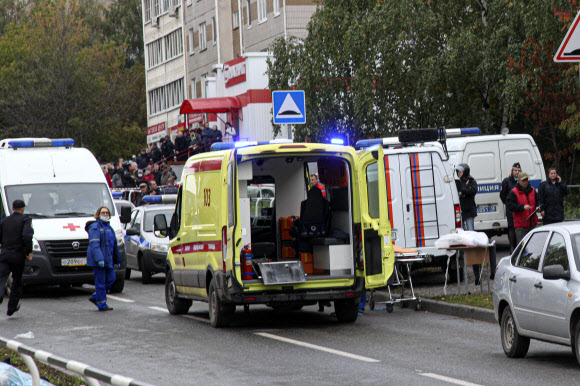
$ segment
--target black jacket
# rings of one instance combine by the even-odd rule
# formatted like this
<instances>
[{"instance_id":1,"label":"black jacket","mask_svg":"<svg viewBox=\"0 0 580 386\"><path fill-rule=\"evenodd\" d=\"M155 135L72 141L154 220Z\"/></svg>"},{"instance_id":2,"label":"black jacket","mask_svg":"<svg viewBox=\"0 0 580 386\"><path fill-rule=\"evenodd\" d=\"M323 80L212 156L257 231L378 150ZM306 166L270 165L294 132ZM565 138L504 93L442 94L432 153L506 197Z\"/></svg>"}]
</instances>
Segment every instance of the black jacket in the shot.
<instances>
[{"instance_id":1,"label":"black jacket","mask_svg":"<svg viewBox=\"0 0 580 386\"><path fill-rule=\"evenodd\" d=\"M181 153L189 147L189 143L188 139L184 136L180 137L178 135L175 139L175 152L180 153L179 155L181 155L184 153Z\"/></svg>"},{"instance_id":2,"label":"black jacket","mask_svg":"<svg viewBox=\"0 0 580 386\"><path fill-rule=\"evenodd\" d=\"M545 224L548 223L560 222L564 220L564 214L563 199L570 191L566 184L563 182L558 182L552 183L549 181L545 181L538 187L538 196L541 210L545 212L543 218Z\"/></svg>"},{"instance_id":3,"label":"black jacket","mask_svg":"<svg viewBox=\"0 0 580 386\"><path fill-rule=\"evenodd\" d=\"M513 227L513 213L507 206L507 197L510 191L517 186L517 180L512 176L505 178L502 182L500 193L500 198L503 203L506 204L506 215L508 222L508 227Z\"/></svg>"},{"instance_id":4,"label":"black jacket","mask_svg":"<svg viewBox=\"0 0 580 386\"><path fill-rule=\"evenodd\" d=\"M153 148L152 146L150 153L152 161L155 163L159 162L161 160L162 156L161 150L156 146L154 146Z\"/></svg>"},{"instance_id":5,"label":"black jacket","mask_svg":"<svg viewBox=\"0 0 580 386\"><path fill-rule=\"evenodd\" d=\"M136 157L136 159L137 165L139 169L145 169L149 164L149 155L145 154L140 154L140 155Z\"/></svg>"},{"instance_id":6,"label":"black jacket","mask_svg":"<svg viewBox=\"0 0 580 386\"><path fill-rule=\"evenodd\" d=\"M2 252L8 251L23 252L26 256L32 251L32 240L34 232L32 226L32 220L28 215L24 215L18 212L15 212L1 221L0 226L0 239L2 250Z\"/></svg>"},{"instance_id":7,"label":"black jacket","mask_svg":"<svg viewBox=\"0 0 580 386\"><path fill-rule=\"evenodd\" d=\"M174 154L174 147L173 143L169 140L166 140L162 145L161 147L161 151L164 158L168 158L173 156Z\"/></svg>"},{"instance_id":8,"label":"black jacket","mask_svg":"<svg viewBox=\"0 0 580 386\"><path fill-rule=\"evenodd\" d=\"M473 177L464 175L460 180L456 180L457 189L459 194L462 219L476 217L477 213L475 201L475 196L477 193L477 184Z\"/></svg>"},{"instance_id":9,"label":"black jacket","mask_svg":"<svg viewBox=\"0 0 580 386\"><path fill-rule=\"evenodd\" d=\"M130 171L126 170L123 173L122 177L123 185L125 188L130 187L136 187L136 179L133 178L133 176Z\"/></svg>"}]
</instances>

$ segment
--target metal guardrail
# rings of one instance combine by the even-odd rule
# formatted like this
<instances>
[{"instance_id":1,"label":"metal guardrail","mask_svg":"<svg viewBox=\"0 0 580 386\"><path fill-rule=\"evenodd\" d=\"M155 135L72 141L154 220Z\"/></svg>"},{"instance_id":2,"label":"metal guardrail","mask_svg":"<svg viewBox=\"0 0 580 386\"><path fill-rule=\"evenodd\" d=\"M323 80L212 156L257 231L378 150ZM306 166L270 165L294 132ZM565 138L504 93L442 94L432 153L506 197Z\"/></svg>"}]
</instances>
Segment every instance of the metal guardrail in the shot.
<instances>
[{"instance_id":1,"label":"metal guardrail","mask_svg":"<svg viewBox=\"0 0 580 386\"><path fill-rule=\"evenodd\" d=\"M48 365L64 373L64 369L77 374L87 381L88 386L101 385L98 381L117 386L150 386L149 384L134 380L134 379L120 375L107 372L90 366L81 362L66 359L42 350L38 350L14 340L10 340L0 336L0 345L19 354L28 368L32 377L33 386L40 386L40 376L35 361L36 360Z\"/></svg>"}]
</instances>

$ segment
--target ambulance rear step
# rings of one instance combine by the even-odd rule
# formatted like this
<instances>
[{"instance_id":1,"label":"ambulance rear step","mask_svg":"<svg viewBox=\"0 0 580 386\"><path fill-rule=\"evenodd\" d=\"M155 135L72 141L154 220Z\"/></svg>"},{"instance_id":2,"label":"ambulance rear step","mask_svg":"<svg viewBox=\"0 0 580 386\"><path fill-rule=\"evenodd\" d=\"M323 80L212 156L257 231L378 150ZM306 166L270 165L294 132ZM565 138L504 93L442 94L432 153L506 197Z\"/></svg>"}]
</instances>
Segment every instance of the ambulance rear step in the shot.
<instances>
[{"instance_id":1,"label":"ambulance rear step","mask_svg":"<svg viewBox=\"0 0 580 386\"><path fill-rule=\"evenodd\" d=\"M264 285L295 284L307 282L306 275L303 267L301 261L289 261L287 262L268 262L258 263Z\"/></svg>"}]
</instances>

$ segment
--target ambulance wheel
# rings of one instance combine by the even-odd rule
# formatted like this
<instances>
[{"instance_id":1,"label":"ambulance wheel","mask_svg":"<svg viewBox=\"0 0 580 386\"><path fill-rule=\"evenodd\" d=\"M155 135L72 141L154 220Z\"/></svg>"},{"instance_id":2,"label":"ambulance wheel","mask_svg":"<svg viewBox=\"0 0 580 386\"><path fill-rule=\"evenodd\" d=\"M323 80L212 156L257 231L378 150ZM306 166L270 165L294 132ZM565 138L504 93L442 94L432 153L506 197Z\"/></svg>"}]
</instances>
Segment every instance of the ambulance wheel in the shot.
<instances>
[{"instance_id":1,"label":"ambulance wheel","mask_svg":"<svg viewBox=\"0 0 580 386\"><path fill-rule=\"evenodd\" d=\"M166 305L169 312L172 315L186 314L191 306L193 302L191 300L181 299L177 297L177 293L175 283L173 279L172 271L168 271L166 275L165 286L165 295Z\"/></svg>"},{"instance_id":2,"label":"ambulance wheel","mask_svg":"<svg viewBox=\"0 0 580 386\"><path fill-rule=\"evenodd\" d=\"M359 310L359 305L360 301L356 303L352 298L347 300L335 300L334 303L335 313L338 321L342 323L351 323L357 320Z\"/></svg>"},{"instance_id":3,"label":"ambulance wheel","mask_svg":"<svg viewBox=\"0 0 580 386\"><path fill-rule=\"evenodd\" d=\"M126 267L125 275L125 279L128 280L130 279L131 273L131 269L127 268Z\"/></svg>"},{"instance_id":4,"label":"ambulance wheel","mask_svg":"<svg viewBox=\"0 0 580 386\"><path fill-rule=\"evenodd\" d=\"M118 277L113 285L110 289L109 292L112 293L120 293L122 292L124 288L125 280L124 275L119 277Z\"/></svg>"},{"instance_id":5,"label":"ambulance wheel","mask_svg":"<svg viewBox=\"0 0 580 386\"><path fill-rule=\"evenodd\" d=\"M209 312L210 322L212 326L216 328L225 327L229 326L231 318L235 311L235 305L231 304L224 304L219 298L217 290L217 286L214 278L212 278L210 285L208 294L209 298Z\"/></svg>"}]
</instances>

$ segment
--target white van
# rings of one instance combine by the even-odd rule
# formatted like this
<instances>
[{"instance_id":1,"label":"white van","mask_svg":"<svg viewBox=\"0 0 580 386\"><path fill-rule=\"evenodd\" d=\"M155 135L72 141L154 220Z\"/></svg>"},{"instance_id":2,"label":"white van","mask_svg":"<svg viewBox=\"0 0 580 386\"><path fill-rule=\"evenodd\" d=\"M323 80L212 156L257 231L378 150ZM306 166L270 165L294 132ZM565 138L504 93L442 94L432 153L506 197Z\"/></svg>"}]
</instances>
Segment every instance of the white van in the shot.
<instances>
[{"instance_id":1,"label":"white van","mask_svg":"<svg viewBox=\"0 0 580 386\"><path fill-rule=\"evenodd\" d=\"M503 134L501 135L489 135L449 138L446 142L449 155L449 162L453 166L463 163L469 165L471 175L476 181L478 185L478 192L475 197L477 209L477 216L475 220L475 230L484 231L490 235L502 235L507 228L507 221L505 207L499 196L502 180L508 177L515 162L520 162L521 170L529 175L529 180L532 186L537 189L545 177L544 167L540 153L532 137L526 134Z\"/></svg>"},{"instance_id":2,"label":"white van","mask_svg":"<svg viewBox=\"0 0 580 386\"><path fill-rule=\"evenodd\" d=\"M420 129L418 130L402 130L398 137L357 141L356 147L372 151L372 146L382 146L384 154L384 164L386 172L387 196L382 202L386 202L388 206L388 217L391 223L392 240L398 247L413 248L427 256L426 262L446 269L447 257L445 251L436 249L434 245L435 241L442 236L456 231L461 225L459 198L454 180L454 170L447 160L442 144L438 142L438 129ZM417 140L404 140L402 136L409 133Z\"/></svg>"},{"instance_id":3,"label":"white van","mask_svg":"<svg viewBox=\"0 0 580 386\"><path fill-rule=\"evenodd\" d=\"M26 263L23 278L24 285L43 284L78 285L94 282L92 268L87 266L88 234L85 229L86 222L94 219L94 214L99 207L106 206L112 211L110 223L116 233L117 241L123 261L122 267L116 270L117 280L110 292L119 292L123 291L126 259L120 220L104 175L96 159L89 150L82 148L73 148L74 139L20 138L0 140L0 219L12 213L12 202L19 198L26 203L25 214L31 215L34 232L32 261Z\"/></svg>"}]
</instances>

